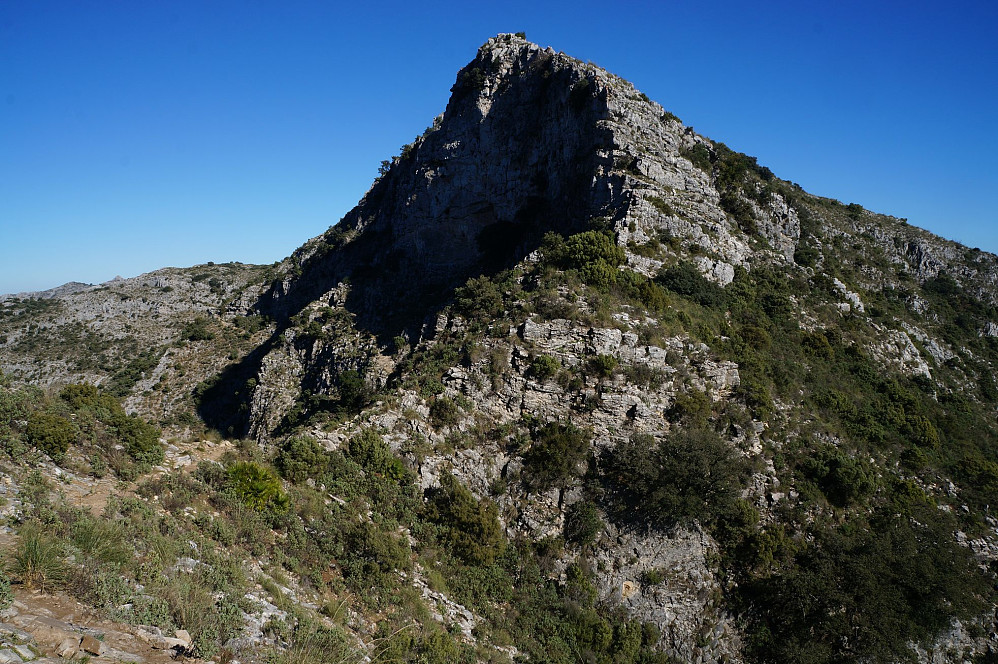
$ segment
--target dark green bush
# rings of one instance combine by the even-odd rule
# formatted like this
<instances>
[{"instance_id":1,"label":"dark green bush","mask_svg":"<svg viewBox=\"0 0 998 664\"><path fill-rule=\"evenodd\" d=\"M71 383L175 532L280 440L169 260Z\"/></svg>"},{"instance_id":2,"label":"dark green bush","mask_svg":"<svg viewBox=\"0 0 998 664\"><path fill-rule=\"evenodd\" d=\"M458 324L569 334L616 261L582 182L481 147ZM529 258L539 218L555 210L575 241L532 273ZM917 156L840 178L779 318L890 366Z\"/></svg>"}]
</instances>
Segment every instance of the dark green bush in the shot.
<instances>
[{"instance_id":1,"label":"dark green bush","mask_svg":"<svg viewBox=\"0 0 998 664\"><path fill-rule=\"evenodd\" d=\"M618 361L615 357L608 355L597 355L586 361L586 372L590 375L600 378L608 378L612 376L616 370L618 365Z\"/></svg>"},{"instance_id":2,"label":"dark green bush","mask_svg":"<svg viewBox=\"0 0 998 664\"><path fill-rule=\"evenodd\" d=\"M822 662L865 661L883 663L914 660L911 643L926 644L951 625L952 617L969 618L979 615L986 598L993 596L993 577L981 571L969 550L957 544L952 534L957 528L954 517L924 500L907 504L904 514L895 506L878 509L866 520L813 530L808 543L778 573L753 579L742 587L755 609L756 618L749 637L750 649L759 660L786 662Z\"/></svg>"},{"instance_id":3,"label":"dark green bush","mask_svg":"<svg viewBox=\"0 0 998 664\"><path fill-rule=\"evenodd\" d=\"M470 565L490 565L501 552L504 545L504 537L498 518L498 511L494 503L486 499L479 501L452 474L443 474L440 487L427 490L427 518L440 526L443 539L451 545L456 555Z\"/></svg>"},{"instance_id":4,"label":"dark green bush","mask_svg":"<svg viewBox=\"0 0 998 664\"><path fill-rule=\"evenodd\" d=\"M859 459L851 457L836 448L823 447L816 451L812 451L804 461L802 467L805 475L817 482L822 491L833 504L843 506L865 498L873 492L877 485L875 473L869 464Z\"/></svg>"},{"instance_id":5,"label":"dark green bush","mask_svg":"<svg viewBox=\"0 0 998 664\"><path fill-rule=\"evenodd\" d=\"M734 218L739 227L747 234L752 235L757 232L757 220L751 205L736 193L732 191L724 191L720 197L720 204L723 209Z\"/></svg>"},{"instance_id":6,"label":"dark green bush","mask_svg":"<svg viewBox=\"0 0 998 664\"><path fill-rule=\"evenodd\" d=\"M709 395L702 391L694 389L678 393L670 411L670 415L674 420L683 422L684 424L702 426L706 424L712 413L713 404Z\"/></svg>"},{"instance_id":7,"label":"dark green bush","mask_svg":"<svg viewBox=\"0 0 998 664\"><path fill-rule=\"evenodd\" d=\"M826 360L831 360L834 356L834 350L829 342L827 336L819 332L804 332L802 339L802 348L809 354L815 357Z\"/></svg>"},{"instance_id":8,"label":"dark green bush","mask_svg":"<svg viewBox=\"0 0 998 664\"><path fill-rule=\"evenodd\" d=\"M205 341L213 339L215 335L209 328L209 320L202 316L198 316L193 320L184 325L180 334L180 339L191 341Z\"/></svg>"},{"instance_id":9,"label":"dark green bush","mask_svg":"<svg viewBox=\"0 0 998 664\"><path fill-rule=\"evenodd\" d=\"M532 432L532 445L524 455L525 473L528 484L535 489L545 489L555 486L564 486L577 476L579 466L588 456L591 434L570 424L550 422Z\"/></svg>"},{"instance_id":10,"label":"dark green bush","mask_svg":"<svg viewBox=\"0 0 998 664\"><path fill-rule=\"evenodd\" d=\"M368 428L363 430L351 439L347 450L349 457L365 469L378 474L395 482L402 482L407 476L407 471L401 460L393 454L391 450L380 435L375 430Z\"/></svg>"},{"instance_id":11,"label":"dark green bush","mask_svg":"<svg viewBox=\"0 0 998 664\"><path fill-rule=\"evenodd\" d=\"M740 382L736 392L745 402L757 419L764 420L773 412L773 401L766 383L760 378L749 372L743 372L740 378Z\"/></svg>"},{"instance_id":12,"label":"dark green bush","mask_svg":"<svg viewBox=\"0 0 998 664\"><path fill-rule=\"evenodd\" d=\"M703 275L691 262L681 262L674 266L664 269L657 275L655 280L669 290L685 297L703 306L710 307L719 307L724 305L725 301L724 290L716 284L706 279Z\"/></svg>"},{"instance_id":13,"label":"dark green bush","mask_svg":"<svg viewBox=\"0 0 998 664\"><path fill-rule=\"evenodd\" d=\"M799 265L807 267L813 267L817 262L820 257L820 253L817 248L813 247L798 246L794 254L794 261Z\"/></svg>"},{"instance_id":14,"label":"dark green bush","mask_svg":"<svg viewBox=\"0 0 998 664\"><path fill-rule=\"evenodd\" d=\"M100 402L100 392L96 386L89 384L71 384L65 386L60 392L59 397L67 402L73 410L78 410L86 408L92 409L98 406Z\"/></svg>"},{"instance_id":15,"label":"dark green bush","mask_svg":"<svg viewBox=\"0 0 998 664\"><path fill-rule=\"evenodd\" d=\"M345 579L355 588L368 591L372 588L390 588L397 584L397 571L406 572L412 569L411 550L407 544L395 534L384 529L369 521L358 521L349 528L345 534L344 553L341 563Z\"/></svg>"},{"instance_id":16,"label":"dark green bush","mask_svg":"<svg viewBox=\"0 0 998 664\"><path fill-rule=\"evenodd\" d=\"M488 276L483 276L469 279L464 286L455 290L455 310L467 318L474 320L491 320L502 314L504 309L503 293L496 284Z\"/></svg>"},{"instance_id":17,"label":"dark green bush","mask_svg":"<svg viewBox=\"0 0 998 664\"><path fill-rule=\"evenodd\" d=\"M49 456L54 460L58 461L62 459L71 444L76 441L78 435L75 425L64 417L43 412L37 411L31 413L28 417L26 431L28 442Z\"/></svg>"},{"instance_id":18,"label":"dark green bush","mask_svg":"<svg viewBox=\"0 0 998 664\"><path fill-rule=\"evenodd\" d=\"M276 467L285 478L292 482L298 483L303 482L309 478L316 478L325 473L329 465L329 456L327 451L311 436L300 434L288 437L282 445L275 461Z\"/></svg>"},{"instance_id":19,"label":"dark green bush","mask_svg":"<svg viewBox=\"0 0 998 664\"><path fill-rule=\"evenodd\" d=\"M556 375L561 368L560 362L554 357L547 355L538 355L532 359L528 374L540 381L543 381Z\"/></svg>"},{"instance_id":20,"label":"dark green bush","mask_svg":"<svg viewBox=\"0 0 998 664\"><path fill-rule=\"evenodd\" d=\"M651 312L658 312L665 311L670 305L669 298L665 290L659 285L644 275L628 270L620 270L616 276L616 290L621 296L635 300Z\"/></svg>"},{"instance_id":21,"label":"dark green bush","mask_svg":"<svg viewBox=\"0 0 998 664\"><path fill-rule=\"evenodd\" d=\"M430 405L429 412L430 421L436 428L456 426L459 422L461 417L461 410L452 399L442 396L437 396Z\"/></svg>"},{"instance_id":22,"label":"dark green bush","mask_svg":"<svg viewBox=\"0 0 998 664\"><path fill-rule=\"evenodd\" d=\"M697 143L690 148L685 148L680 151L680 154L691 162L694 166L708 174L712 172L712 153L703 143Z\"/></svg>"},{"instance_id":23,"label":"dark green bush","mask_svg":"<svg viewBox=\"0 0 998 664\"><path fill-rule=\"evenodd\" d=\"M475 67L462 71L459 75L457 80L451 89L451 93L468 92L475 92L482 89L486 80L486 75L480 68Z\"/></svg>"},{"instance_id":24,"label":"dark green bush","mask_svg":"<svg viewBox=\"0 0 998 664\"><path fill-rule=\"evenodd\" d=\"M347 414L355 414L360 412L371 402L373 395L362 374L356 370L346 370L339 373L337 377L337 386L339 394L338 407Z\"/></svg>"},{"instance_id":25,"label":"dark green bush","mask_svg":"<svg viewBox=\"0 0 998 664\"><path fill-rule=\"evenodd\" d=\"M681 430L658 443L651 435L638 434L609 453L600 469L614 515L621 520L646 522L659 527L714 522L733 510L747 468L745 462L711 429Z\"/></svg>"},{"instance_id":26,"label":"dark green bush","mask_svg":"<svg viewBox=\"0 0 998 664\"><path fill-rule=\"evenodd\" d=\"M585 283L600 289L607 289L617 281L618 268L626 259L626 251L617 245L612 232L592 230L574 235L564 240L557 238L546 238L544 250L545 259L561 269L577 270Z\"/></svg>"},{"instance_id":27,"label":"dark green bush","mask_svg":"<svg viewBox=\"0 0 998 664\"><path fill-rule=\"evenodd\" d=\"M564 535L566 541L579 546L588 546L594 542L605 526L594 503L589 500L582 500L572 504L567 508L565 516Z\"/></svg>"},{"instance_id":28,"label":"dark green bush","mask_svg":"<svg viewBox=\"0 0 998 664\"><path fill-rule=\"evenodd\" d=\"M162 462L164 458L164 451L159 439L161 434L160 429L135 415L129 416L114 395L100 392L96 386L85 384L70 384L61 390L60 397L78 414L94 418L106 427L106 431L124 446L126 452L140 467L146 469Z\"/></svg>"},{"instance_id":29,"label":"dark green bush","mask_svg":"<svg viewBox=\"0 0 998 664\"><path fill-rule=\"evenodd\" d=\"M150 467L161 463L165 456L163 448L159 441L160 429L134 415L133 416L115 417L114 422L120 439L124 445L128 455L143 467Z\"/></svg>"}]
</instances>

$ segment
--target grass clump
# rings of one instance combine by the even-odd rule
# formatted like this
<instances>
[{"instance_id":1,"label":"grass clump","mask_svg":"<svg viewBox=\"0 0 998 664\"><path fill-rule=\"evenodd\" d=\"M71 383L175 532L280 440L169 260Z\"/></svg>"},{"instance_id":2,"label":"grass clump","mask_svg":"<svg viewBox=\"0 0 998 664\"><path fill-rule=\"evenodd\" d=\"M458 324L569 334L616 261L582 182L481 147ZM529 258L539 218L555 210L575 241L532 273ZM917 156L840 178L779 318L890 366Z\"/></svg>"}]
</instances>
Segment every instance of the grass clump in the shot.
<instances>
[{"instance_id":1,"label":"grass clump","mask_svg":"<svg viewBox=\"0 0 998 664\"><path fill-rule=\"evenodd\" d=\"M18 544L13 554L11 568L13 572L26 587L44 592L57 588L65 581L66 569L61 542L43 534L34 526L21 531Z\"/></svg>"},{"instance_id":2,"label":"grass clump","mask_svg":"<svg viewBox=\"0 0 998 664\"><path fill-rule=\"evenodd\" d=\"M242 461L231 464L226 470L226 487L234 495L246 506L254 510L259 511L270 508L282 509L286 507L288 499L281 486L281 482L275 471L258 463L251 461Z\"/></svg>"}]
</instances>

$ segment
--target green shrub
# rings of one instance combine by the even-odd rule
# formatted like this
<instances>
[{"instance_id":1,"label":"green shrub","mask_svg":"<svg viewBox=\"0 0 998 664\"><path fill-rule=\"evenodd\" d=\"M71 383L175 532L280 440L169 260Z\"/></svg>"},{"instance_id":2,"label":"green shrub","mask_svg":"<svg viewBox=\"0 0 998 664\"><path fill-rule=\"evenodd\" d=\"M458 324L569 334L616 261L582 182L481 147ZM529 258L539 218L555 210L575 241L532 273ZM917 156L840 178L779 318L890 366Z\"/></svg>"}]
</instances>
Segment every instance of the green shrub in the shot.
<instances>
[{"instance_id":1,"label":"green shrub","mask_svg":"<svg viewBox=\"0 0 998 664\"><path fill-rule=\"evenodd\" d=\"M683 148L680 152L681 155L692 163L697 168L709 174L713 171L711 150L702 143L697 143L690 148Z\"/></svg>"},{"instance_id":2,"label":"green shrub","mask_svg":"<svg viewBox=\"0 0 998 664\"><path fill-rule=\"evenodd\" d=\"M577 270L585 283L604 290L616 283L618 271L617 267L626 261L626 251L617 245L612 232L593 230L574 235L564 240L547 236L543 250L546 259L561 269Z\"/></svg>"},{"instance_id":3,"label":"green shrub","mask_svg":"<svg viewBox=\"0 0 998 664\"><path fill-rule=\"evenodd\" d=\"M337 377L337 387L339 395L338 405L341 410L348 414L355 414L360 412L371 403L373 396L371 389L367 384L362 373L356 370L346 370L339 373Z\"/></svg>"},{"instance_id":4,"label":"green shrub","mask_svg":"<svg viewBox=\"0 0 998 664\"><path fill-rule=\"evenodd\" d=\"M834 351L826 335L819 332L804 332L802 339L802 347L808 354L821 359L830 360L834 357Z\"/></svg>"},{"instance_id":5,"label":"green shrub","mask_svg":"<svg viewBox=\"0 0 998 664\"><path fill-rule=\"evenodd\" d=\"M504 310L503 295L498 286L489 277L483 276L469 279L464 286L455 290L455 308L457 312L472 320L491 320L502 314Z\"/></svg>"},{"instance_id":6,"label":"green shrub","mask_svg":"<svg viewBox=\"0 0 998 664\"><path fill-rule=\"evenodd\" d=\"M868 519L856 519L840 526L815 528L788 564L774 573L742 583L742 591L756 610L748 641L753 655L764 661L826 662L865 661L882 663L914 660L913 643L927 645L952 625L952 617L967 618L979 615L985 600L993 595L993 575L982 572L969 549L958 545L952 534L958 528L953 516L924 501L915 501L900 515L893 506L875 510Z\"/></svg>"},{"instance_id":7,"label":"green shrub","mask_svg":"<svg viewBox=\"0 0 998 664\"><path fill-rule=\"evenodd\" d=\"M157 349L150 349L143 352L114 373L111 378L102 388L105 392L116 397L122 397L127 396L138 381L144 378L146 374L157 366L162 356L162 351Z\"/></svg>"},{"instance_id":8,"label":"green shrub","mask_svg":"<svg viewBox=\"0 0 998 664\"><path fill-rule=\"evenodd\" d=\"M274 471L255 462L237 462L226 468L226 486L243 504L252 509L259 511L269 508L281 509L287 506L287 498L281 486L280 479Z\"/></svg>"},{"instance_id":9,"label":"green shrub","mask_svg":"<svg viewBox=\"0 0 998 664\"><path fill-rule=\"evenodd\" d=\"M719 201L722 209L733 217L740 228L747 234L752 235L757 232L757 221L751 205L735 192L730 190L722 193Z\"/></svg>"},{"instance_id":10,"label":"green shrub","mask_svg":"<svg viewBox=\"0 0 998 664\"><path fill-rule=\"evenodd\" d=\"M626 521L639 520L661 527L714 522L733 510L747 466L713 430L703 428L680 431L657 443L651 435L637 434L608 454L605 462L601 466L601 475L609 493L611 505L616 516Z\"/></svg>"},{"instance_id":11,"label":"green shrub","mask_svg":"<svg viewBox=\"0 0 998 664\"><path fill-rule=\"evenodd\" d=\"M565 516L564 535L566 541L579 546L587 546L592 544L605 527L595 504L589 500L582 500L572 504L567 508Z\"/></svg>"},{"instance_id":12,"label":"green shrub","mask_svg":"<svg viewBox=\"0 0 998 664\"><path fill-rule=\"evenodd\" d=\"M128 456L138 464L140 468L148 468L162 462L165 454L159 439L161 433L158 428L134 415L128 416L117 398L110 394L100 392L97 387L87 384L71 384L61 389L60 396L77 414L84 414L101 422L115 439L123 445Z\"/></svg>"},{"instance_id":13,"label":"green shrub","mask_svg":"<svg viewBox=\"0 0 998 664\"><path fill-rule=\"evenodd\" d=\"M350 458L367 470L376 473L396 482L402 482L407 476L407 472L401 460L396 457L380 435L373 429L367 428L360 432L350 440L347 451Z\"/></svg>"},{"instance_id":14,"label":"green shrub","mask_svg":"<svg viewBox=\"0 0 998 664\"><path fill-rule=\"evenodd\" d=\"M656 390L664 384L667 378L666 372L659 368L643 363L633 363L625 366L623 370L627 380L633 384L649 390Z\"/></svg>"},{"instance_id":15,"label":"green shrub","mask_svg":"<svg viewBox=\"0 0 998 664\"><path fill-rule=\"evenodd\" d=\"M479 501L451 474L443 474L439 488L427 490L427 518L441 527L443 539L451 545L456 555L470 565L490 565L502 551L504 539L495 504L486 499Z\"/></svg>"},{"instance_id":16,"label":"green shrub","mask_svg":"<svg viewBox=\"0 0 998 664\"><path fill-rule=\"evenodd\" d=\"M77 431L73 423L63 417L39 411L34 411L28 417L26 432L29 443L56 461L61 461L69 447L77 438Z\"/></svg>"},{"instance_id":17,"label":"green shrub","mask_svg":"<svg viewBox=\"0 0 998 664\"><path fill-rule=\"evenodd\" d=\"M455 93L467 91L471 92L481 90L484 86L486 79L485 73L477 67L462 71L459 75L457 81L451 88L451 92Z\"/></svg>"},{"instance_id":18,"label":"green shrub","mask_svg":"<svg viewBox=\"0 0 998 664\"><path fill-rule=\"evenodd\" d=\"M165 599L170 616L175 625L188 631L193 639L193 649L200 658L209 659L219 650L220 645L234 636L240 628L242 614L236 602L226 594L216 600L212 593L213 587L200 567L192 574L180 574L162 581L155 589L156 594Z\"/></svg>"},{"instance_id":19,"label":"green shrub","mask_svg":"<svg viewBox=\"0 0 998 664\"><path fill-rule=\"evenodd\" d=\"M101 403L100 392L96 386L89 384L71 384L65 386L60 392L59 397L67 402L73 410L80 410L86 408L94 409Z\"/></svg>"},{"instance_id":20,"label":"green shrub","mask_svg":"<svg viewBox=\"0 0 998 664\"><path fill-rule=\"evenodd\" d=\"M817 482L822 491L833 504L843 506L864 498L870 495L876 487L876 476L869 464L847 455L840 450L826 446L810 453L803 463L802 468L806 475Z\"/></svg>"},{"instance_id":21,"label":"green shrub","mask_svg":"<svg viewBox=\"0 0 998 664\"><path fill-rule=\"evenodd\" d=\"M767 418L773 411L774 406L768 387L764 381L748 372L744 372L740 377L740 382L736 392L743 399L756 418L762 420Z\"/></svg>"},{"instance_id":22,"label":"green shrub","mask_svg":"<svg viewBox=\"0 0 998 664\"><path fill-rule=\"evenodd\" d=\"M159 439L160 431L157 427L133 415L116 418L116 424L119 436L129 456L142 466L149 467L159 464L163 461L165 454Z\"/></svg>"},{"instance_id":23,"label":"green shrub","mask_svg":"<svg viewBox=\"0 0 998 664\"><path fill-rule=\"evenodd\" d=\"M700 271L690 262L681 262L674 266L662 270L656 277L656 281L669 290L683 296L703 306L710 307L724 306L725 301L724 291L720 286L706 279Z\"/></svg>"},{"instance_id":24,"label":"green shrub","mask_svg":"<svg viewBox=\"0 0 998 664\"><path fill-rule=\"evenodd\" d=\"M62 546L58 541L40 533L36 527L29 527L21 533L18 545L14 552L12 566L12 570L25 587L46 591L59 586L65 579L66 568L63 558Z\"/></svg>"},{"instance_id":25,"label":"green shrub","mask_svg":"<svg viewBox=\"0 0 998 664\"><path fill-rule=\"evenodd\" d=\"M686 424L692 424L702 426L706 424L712 413L713 404L709 395L702 391L693 389L678 394L670 410L670 414L676 421L680 421Z\"/></svg>"},{"instance_id":26,"label":"green shrub","mask_svg":"<svg viewBox=\"0 0 998 664\"><path fill-rule=\"evenodd\" d=\"M654 568L643 572L641 579L643 585L652 586L661 584L667 577L667 571L661 568Z\"/></svg>"},{"instance_id":27,"label":"green shrub","mask_svg":"<svg viewBox=\"0 0 998 664\"><path fill-rule=\"evenodd\" d=\"M207 341L213 339L215 335L209 328L209 322L207 318L202 316L198 316L193 320L185 324L181 331L180 336L181 339L191 341Z\"/></svg>"},{"instance_id":28,"label":"green shrub","mask_svg":"<svg viewBox=\"0 0 998 664\"><path fill-rule=\"evenodd\" d=\"M527 484L536 489L547 489L553 486L566 486L577 476L580 464L588 457L591 434L570 424L552 422L544 425L532 432L532 444L524 455Z\"/></svg>"},{"instance_id":29,"label":"green shrub","mask_svg":"<svg viewBox=\"0 0 998 664\"><path fill-rule=\"evenodd\" d=\"M126 545L126 534L119 522L84 515L71 526L71 541L85 556L104 564L119 565L128 562L132 557L132 549Z\"/></svg>"},{"instance_id":30,"label":"green shrub","mask_svg":"<svg viewBox=\"0 0 998 664\"><path fill-rule=\"evenodd\" d=\"M608 378L612 376L616 370L618 365L618 361L615 357L608 355L597 355L586 361L586 370L588 374L601 378Z\"/></svg>"},{"instance_id":31,"label":"green shrub","mask_svg":"<svg viewBox=\"0 0 998 664\"><path fill-rule=\"evenodd\" d=\"M127 580L122 576L120 564L103 564L91 558L84 561L84 563L71 569L66 584L66 589L78 599L101 611L114 612L131 599L133 594Z\"/></svg>"},{"instance_id":32,"label":"green shrub","mask_svg":"<svg viewBox=\"0 0 998 664\"><path fill-rule=\"evenodd\" d=\"M763 328L756 325L745 325L739 330L738 335L740 339L746 346L754 351L766 350L771 346L772 340L768 332Z\"/></svg>"},{"instance_id":33,"label":"green shrub","mask_svg":"<svg viewBox=\"0 0 998 664\"><path fill-rule=\"evenodd\" d=\"M561 363L555 358L551 356L542 354L533 358L528 373L539 381L543 381L556 375L561 368Z\"/></svg>"},{"instance_id":34,"label":"green shrub","mask_svg":"<svg viewBox=\"0 0 998 664\"><path fill-rule=\"evenodd\" d=\"M816 247L810 247L798 246L794 254L794 261L799 265L807 267L813 267L817 262L820 257L820 253Z\"/></svg>"},{"instance_id":35,"label":"green shrub","mask_svg":"<svg viewBox=\"0 0 998 664\"><path fill-rule=\"evenodd\" d=\"M329 464L328 452L312 437L302 434L291 436L284 441L275 460L275 465L281 474L290 481L296 483L303 482L309 478L317 478L326 472Z\"/></svg>"},{"instance_id":36,"label":"green shrub","mask_svg":"<svg viewBox=\"0 0 998 664\"><path fill-rule=\"evenodd\" d=\"M454 401L447 397L439 396L430 404L429 411L430 422L437 428L446 427L452 427L457 425L461 418L461 410Z\"/></svg>"},{"instance_id":37,"label":"green shrub","mask_svg":"<svg viewBox=\"0 0 998 664\"><path fill-rule=\"evenodd\" d=\"M351 525L345 534L344 545L344 555L340 561L344 576L353 587L367 591L373 587L382 588L395 586L397 579L397 572L411 571L412 565L410 546L394 533L387 531L378 525L369 521L361 521Z\"/></svg>"}]
</instances>

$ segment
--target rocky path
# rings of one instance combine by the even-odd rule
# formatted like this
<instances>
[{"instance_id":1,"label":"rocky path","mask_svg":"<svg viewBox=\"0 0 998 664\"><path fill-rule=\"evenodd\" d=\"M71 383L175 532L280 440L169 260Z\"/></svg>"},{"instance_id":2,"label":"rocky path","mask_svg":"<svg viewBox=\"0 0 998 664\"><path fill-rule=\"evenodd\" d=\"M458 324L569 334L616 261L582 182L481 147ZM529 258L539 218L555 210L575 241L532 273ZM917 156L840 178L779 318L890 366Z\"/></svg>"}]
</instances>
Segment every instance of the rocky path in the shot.
<instances>
[{"instance_id":1,"label":"rocky path","mask_svg":"<svg viewBox=\"0 0 998 664\"><path fill-rule=\"evenodd\" d=\"M193 663L201 661L188 655L192 637L182 630L168 637L158 627L129 625L101 619L93 610L64 593L43 593L14 585L14 603L0 614L0 664L8 664L85 661L97 664L107 662L146 664L173 662L180 659ZM68 503L88 508L97 515L102 512L110 495L132 493L134 485L123 487L116 480L78 477L50 465L42 468L43 473L59 479L59 487ZM199 460L219 458L232 444L228 442L195 441L167 446L165 463L153 471L154 475L195 465ZM1 491L8 500L6 505L7 517L16 514L20 505L16 483L4 476ZM16 546L16 537L8 526L0 531L0 553L9 554Z\"/></svg>"},{"instance_id":2,"label":"rocky path","mask_svg":"<svg viewBox=\"0 0 998 664\"><path fill-rule=\"evenodd\" d=\"M61 593L45 594L21 589L15 593L15 602L0 615L0 664L19 664L23 662L53 662L71 660L79 661L148 664L171 662L184 656L190 644L190 636L181 630L175 637L166 637L155 627L131 626L100 619L87 607Z\"/></svg>"}]
</instances>

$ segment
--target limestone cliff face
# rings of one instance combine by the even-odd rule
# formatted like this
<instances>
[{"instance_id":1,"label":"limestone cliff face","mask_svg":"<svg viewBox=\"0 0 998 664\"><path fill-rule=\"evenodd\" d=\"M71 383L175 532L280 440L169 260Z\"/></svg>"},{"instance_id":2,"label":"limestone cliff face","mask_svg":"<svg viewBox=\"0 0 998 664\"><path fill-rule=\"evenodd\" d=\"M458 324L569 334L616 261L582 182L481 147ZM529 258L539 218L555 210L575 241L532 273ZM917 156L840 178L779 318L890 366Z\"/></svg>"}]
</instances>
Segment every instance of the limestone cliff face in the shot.
<instances>
[{"instance_id":1,"label":"limestone cliff face","mask_svg":"<svg viewBox=\"0 0 998 664\"><path fill-rule=\"evenodd\" d=\"M625 81L591 65L507 34L486 42L472 62L459 72L447 110L426 133L407 146L362 200L335 228L305 245L291 258L289 277L275 288L266 306L289 315L348 278L353 284L344 304L359 317L362 326L378 334L421 322L433 297L470 277L508 267L531 251L545 231L575 232L599 217L623 233L621 241L642 240L658 229L703 245L718 255L711 267L719 280L730 279L728 265L746 263L750 242L724 212L710 177L681 155L682 150L706 142ZM795 212L779 199L769 207L756 209L762 233L779 253L791 258L800 229ZM393 296L410 316L385 307L386 296Z\"/></svg>"},{"instance_id":2,"label":"limestone cliff face","mask_svg":"<svg viewBox=\"0 0 998 664\"><path fill-rule=\"evenodd\" d=\"M447 109L422 136L406 147L360 202L338 225L307 243L284 263L284 275L261 302L262 311L284 321L320 306L340 306L352 316L358 333L374 335L375 345L388 348L399 334L414 341L455 287L476 276L509 268L536 248L545 232L575 233L597 222L616 231L620 245L639 244L664 235L673 238L675 253L694 247L699 269L721 285L732 281L735 266L746 266L754 250L780 260L792 259L800 229L796 212L777 196L770 205L753 207L759 229L769 248L760 248L720 206L720 195L710 176L683 155L686 150L708 142L621 79L597 67L507 34L489 40L458 74ZM252 408L250 429L259 435L280 419L291 403L275 393L324 390L329 384L301 378L313 374L301 358L312 354L298 342L297 350L276 349L282 360L264 360L262 389ZM627 260L634 270L653 275L663 261L630 253ZM282 376L268 397L267 375Z\"/></svg>"},{"instance_id":3,"label":"limestone cliff face","mask_svg":"<svg viewBox=\"0 0 998 664\"><path fill-rule=\"evenodd\" d=\"M291 260L303 272L274 289L271 305L280 312L293 312L344 280L352 282L344 305L361 319L362 326L376 332L399 332L407 325L420 324L435 296L472 276L508 266L527 253L545 231L580 229L591 217L615 213L620 207L622 189L607 178L594 175L611 167L612 134L605 128L607 87L596 84L573 96L573 90L586 76L574 60L520 40L499 37L482 48L477 58L459 73L452 98L444 114L426 133L405 149L362 200L335 228L304 246Z\"/></svg>"}]
</instances>

